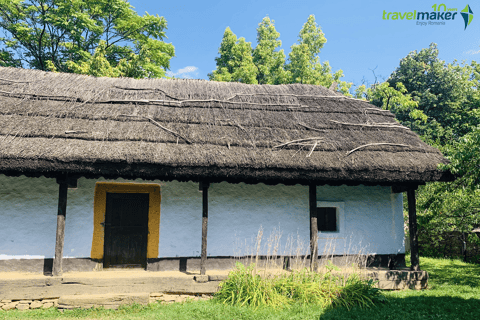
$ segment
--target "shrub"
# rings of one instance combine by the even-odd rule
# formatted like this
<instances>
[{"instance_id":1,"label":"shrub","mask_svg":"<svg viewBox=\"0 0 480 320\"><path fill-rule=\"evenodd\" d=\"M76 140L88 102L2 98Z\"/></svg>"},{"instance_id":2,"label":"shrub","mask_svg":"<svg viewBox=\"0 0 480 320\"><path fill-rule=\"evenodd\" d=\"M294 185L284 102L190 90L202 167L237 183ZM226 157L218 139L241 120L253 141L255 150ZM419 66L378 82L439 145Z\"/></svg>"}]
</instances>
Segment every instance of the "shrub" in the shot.
<instances>
[{"instance_id":1,"label":"shrub","mask_svg":"<svg viewBox=\"0 0 480 320\"><path fill-rule=\"evenodd\" d=\"M220 288L214 297L218 301L227 305L242 306L246 305L256 308L260 306L270 306L274 308L281 308L290 306L294 304L313 304L328 307L343 306L349 309L354 306L365 308L371 307L376 303L386 301L380 290L375 287L373 280L363 280L355 274L346 278L332 274L333 266L329 265L325 274L312 272L307 269L282 274L275 276L266 276L262 277L256 273L254 263L247 268L237 261L235 270L230 273L228 278L220 284Z\"/></svg>"},{"instance_id":2,"label":"shrub","mask_svg":"<svg viewBox=\"0 0 480 320\"><path fill-rule=\"evenodd\" d=\"M354 306L358 306L361 308L368 308L373 306L377 303L386 302L386 297L382 294L380 289L375 287L375 283L372 279L366 280L361 280L358 276L354 274L353 276L349 277L344 286L336 297L333 301L332 306L343 306L350 310Z\"/></svg>"},{"instance_id":3,"label":"shrub","mask_svg":"<svg viewBox=\"0 0 480 320\"><path fill-rule=\"evenodd\" d=\"M271 281L262 278L254 272L254 263L247 268L242 264L238 262L236 264L236 269L230 273L228 279L221 283L219 291L216 293L215 298L225 304L237 306L241 306L248 305L253 307L257 307L266 305L274 307L278 307L288 303L288 299L284 296L280 295L274 288Z\"/></svg>"}]
</instances>

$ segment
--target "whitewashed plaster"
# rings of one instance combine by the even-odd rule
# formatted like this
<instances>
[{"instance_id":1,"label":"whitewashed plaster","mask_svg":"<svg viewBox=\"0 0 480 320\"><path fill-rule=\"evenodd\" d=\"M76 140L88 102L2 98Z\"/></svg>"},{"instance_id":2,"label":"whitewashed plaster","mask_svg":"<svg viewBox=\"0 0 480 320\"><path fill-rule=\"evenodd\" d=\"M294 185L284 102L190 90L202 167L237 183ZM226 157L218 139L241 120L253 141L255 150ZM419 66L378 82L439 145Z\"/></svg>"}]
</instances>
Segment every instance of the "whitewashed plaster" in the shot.
<instances>
[{"instance_id":1,"label":"whitewashed plaster","mask_svg":"<svg viewBox=\"0 0 480 320\"><path fill-rule=\"evenodd\" d=\"M340 232L319 232L319 254L326 252L337 254L351 253L388 254L404 253L403 204L402 194L391 194L391 187L371 186L357 186L353 187L344 185L335 187L329 186L317 186L317 206L339 206L343 212L340 216Z\"/></svg>"},{"instance_id":2,"label":"whitewashed plaster","mask_svg":"<svg viewBox=\"0 0 480 320\"><path fill-rule=\"evenodd\" d=\"M261 254L272 253L277 246L277 254L308 254L309 222L308 187L302 186L231 184L225 182L210 184L209 195L208 256L246 255L256 251L255 242L259 229L264 229L260 250ZM342 186L318 186L317 191L317 205L341 206L340 227L338 233L319 233L319 254L324 253L326 247L331 254L366 253L388 254L404 252L402 194L391 194L390 187ZM21 256L54 256L58 187L54 179L17 177L6 177L0 174L0 259L13 258ZM159 257L200 256L201 240L202 195L198 190L198 184L191 182L166 182L152 181L161 185L161 211ZM64 255L70 257L90 257L93 229L93 199L95 182L100 181L81 178L76 189L68 189Z\"/></svg>"}]
</instances>

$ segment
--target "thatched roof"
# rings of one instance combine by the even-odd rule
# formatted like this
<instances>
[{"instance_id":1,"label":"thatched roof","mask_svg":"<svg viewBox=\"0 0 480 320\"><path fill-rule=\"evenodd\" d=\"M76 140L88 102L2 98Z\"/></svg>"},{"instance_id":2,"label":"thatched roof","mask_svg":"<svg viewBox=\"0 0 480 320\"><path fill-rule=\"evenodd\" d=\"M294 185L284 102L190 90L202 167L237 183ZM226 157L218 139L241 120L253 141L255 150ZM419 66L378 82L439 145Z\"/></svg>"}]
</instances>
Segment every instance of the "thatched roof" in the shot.
<instances>
[{"instance_id":1,"label":"thatched roof","mask_svg":"<svg viewBox=\"0 0 480 320\"><path fill-rule=\"evenodd\" d=\"M391 113L380 109L366 102L346 97L320 86L295 84L274 86L187 80L105 78L10 68L0 68L0 173L11 175L43 176L51 177L63 173L85 177L134 178L175 180L283 183L378 184L384 185L411 184L447 179L451 176L438 170L437 165L446 161L440 152L422 142L416 134L399 124Z\"/></svg>"}]
</instances>

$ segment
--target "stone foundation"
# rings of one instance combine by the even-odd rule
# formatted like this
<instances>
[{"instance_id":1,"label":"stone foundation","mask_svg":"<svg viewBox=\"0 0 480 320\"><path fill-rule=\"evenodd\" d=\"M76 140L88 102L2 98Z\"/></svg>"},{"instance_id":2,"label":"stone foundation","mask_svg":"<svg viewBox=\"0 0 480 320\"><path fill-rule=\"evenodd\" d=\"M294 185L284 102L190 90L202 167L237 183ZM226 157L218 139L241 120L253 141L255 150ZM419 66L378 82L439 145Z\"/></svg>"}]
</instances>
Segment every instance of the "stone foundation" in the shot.
<instances>
[{"instance_id":1,"label":"stone foundation","mask_svg":"<svg viewBox=\"0 0 480 320\"><path fill-rule=\"evenodd\" d=\"M0 300L0 309L7 310L15 309L22 310L33 309L44 308L57 307L58 305L59 298L45 298L41 299L30 300L26 299L16 300L12 300L6 299Z\"/></svg>"},{"instance_id":2,"label":"stone foundation","mask_svg":"<svg viewBox=\"0 0 480 320\"><path fill-rule=\"evenodd\" d=\"M65 296L58 298L49 298L33 300L24 299L20 300L7 300L9 299L0 300L0 309L5 311L15 309L21 310L45 308L56 307L60 310L65 309L86 308L84 309L102 307L106 309L118 309L119 305L136 303L143 304L160 302L161 303L172 303L185 302L190 300L194 301L211 299L213 295L203 294L190 295L188 294L171 294L158 292L149 294L143 293L125 294L121 295L117 294L87 295L75 295Z\"/></svg>"}]
</instances>

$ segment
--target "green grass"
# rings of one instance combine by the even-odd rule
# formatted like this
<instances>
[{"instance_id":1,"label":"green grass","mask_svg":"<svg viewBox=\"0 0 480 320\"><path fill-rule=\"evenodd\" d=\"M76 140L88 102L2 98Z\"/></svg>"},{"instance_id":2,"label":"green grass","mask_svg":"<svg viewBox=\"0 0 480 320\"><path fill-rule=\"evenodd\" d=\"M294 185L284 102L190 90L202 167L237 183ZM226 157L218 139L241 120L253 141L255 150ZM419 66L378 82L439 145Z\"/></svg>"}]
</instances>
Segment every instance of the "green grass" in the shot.
<instances>
[{"instance_id":1,"label":"green grass","mask_svg":"<svg viewBox=\"0 0 480 320\"><path fill-rule=\"evenodd\" d=\"M390 303L367 310L353 309L349 311L342 309L329 310L322 313L321 319L396 319L400 320L415 319L478 319L480 310L480 265L468 264L458 260L438 259L421 257L420 263L421 269L429 272L428 289L419 291L408 290L402 291L384 292Z\"/></svg>"},{"instance_id":2,"label":"green grass","mask_svg":"<svg viewBox=\"0 0 480 320\"><path fill-rule=\"evenodd\" d=\"M273 311L270 307L257 308L230 306L209 301L199 301L197 302L191 302L171 304L165 304L155 303L147 306L135 305L124 307L118 310L105 310L101 308L92 310L73 310L61 312L53 308L46 310L36 310L22 311L14 310L6 312L0 311L0 319L110 319L156 319L160 320L167 319L204 319L221 320L234 319L238 320L247 319L299 319L318 319L319 315L323 309L319 306L304 307L303 305L295 305L287 309Z\"/></svg>"},{"instance_id":3,"label":"green grass","mask_svg":"<svg viewBox=\"0 0 480 320\"><path fill-rule=\"evenodd\" d=\"M403 291L383 292L390 302L386 304L380 304L370 309L362 309L354 306L351 310L343 307L327 308L314 304L294 303L288 308L282 308L260 307L256 308L225 305L214 301L206 301L190 302L179 304L151 304L147 306L135 305L124 307L116 311L103 309L66 311L62 313L53 308L47 310L11 311L0 311L0 319L219 319L223 320L232 319L348 319L396 319L400 320L417 319L478 319L480 310L480 265L467 264L457 260L446 260L421 257L421 269L430 272L429 289L420 291L407 290Z\"/></svg>"},{"instance_id":4,"label":"green grass","mask_svg":"<svg viewBox=\"0 0 480 320\"><path fill-rule=\"evenodd\" d=\"M336 306L343 306L349 309L354 306L359 306L365 308L386 300L379 289L375 288L372 280L363 280L355 274L349 277L332 275L332 270L340 270L336 266L328 265L326 273L317 273L304 269L278 275L267 275L263 277L256 273L254 265L246 267L242 263L237 263L235 270L229 274L229 278L220 285L220 289L215 296L215 300L224 304L236 306L249 306L255 308L262 306L269 306L275 309L287 308L293 304L310 305L317 305L324 308Z\"/></svg>"}]
</instances>

